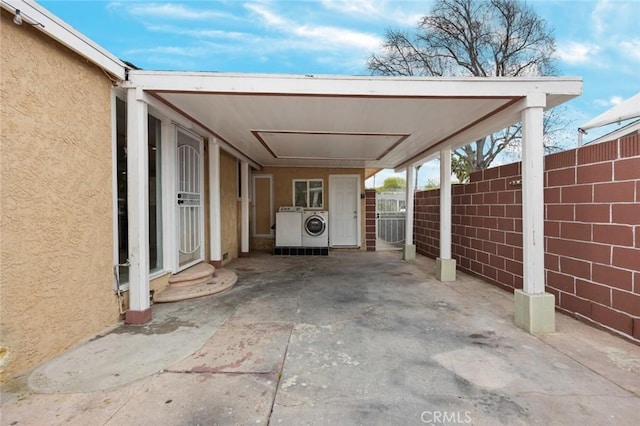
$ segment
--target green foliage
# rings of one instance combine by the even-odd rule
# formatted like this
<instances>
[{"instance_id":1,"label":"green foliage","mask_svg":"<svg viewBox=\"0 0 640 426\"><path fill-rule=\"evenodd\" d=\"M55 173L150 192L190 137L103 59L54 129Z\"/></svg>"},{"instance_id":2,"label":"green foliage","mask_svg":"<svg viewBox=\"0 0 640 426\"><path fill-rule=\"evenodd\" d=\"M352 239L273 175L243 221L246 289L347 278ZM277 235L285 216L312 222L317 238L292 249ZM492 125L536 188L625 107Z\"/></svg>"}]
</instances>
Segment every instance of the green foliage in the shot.
<instances>
[{"instance_id":1,"label":"green foliage","mask_svg":"<svg viewBox=\"0 0 640 426\"><path fill-rule=\"evenodd\" d=\"M391 177L385 178L385 180L382 186L375 189L378 192L396 192L401 191L406 189L406 180L401 177Z\"/></svg>"},{"instance_id":2,"label":"green foliage","mask_svg":"<svg viewBox=\"0 0 640 426\"><path fill-rule=\"evenodd\" d=\"M428 190L437 189L440 187L439 181L433 178L429 178L426 182L424 188L424 190Z\"/></svg>"}]
</instances>

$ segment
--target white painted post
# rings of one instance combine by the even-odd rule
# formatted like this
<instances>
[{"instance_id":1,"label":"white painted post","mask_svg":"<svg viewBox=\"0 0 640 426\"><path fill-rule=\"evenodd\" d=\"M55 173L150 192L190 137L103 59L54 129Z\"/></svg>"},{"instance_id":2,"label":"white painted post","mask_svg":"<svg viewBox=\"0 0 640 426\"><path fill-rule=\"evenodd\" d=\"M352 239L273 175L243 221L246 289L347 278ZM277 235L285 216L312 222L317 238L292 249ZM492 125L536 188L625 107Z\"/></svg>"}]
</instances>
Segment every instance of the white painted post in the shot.
<instances>
[{"instance_id":1,"label":"white painted post","mask_svg":"<svg viewBox=\"0 0 640 426\"><path fill-rule=\"evenodd\" d=\"M412 166L408 166L406 170L406 196L405 229L405 242L403 258L404 260L411 261L415 260L416 249L413 243L413 229L414 207L414 178L415 168Z\"/></svg>"},{"instance_id":2,"label":"white painted post","mask_svg":"<svg viewBox=\"0 0 640 426\"><path fill-rule=\"evenodd\" d=\"M522 150L523 234L523 255L524 291L531 294L542 294L545 290L544 256L544 175L543 134L543 110L546 100L544 94L536 94L536 96L528 95L527 100L527 105L522 114L523 133Z\"/></svg>"},{"instance_id":3,"label":"white painted post","mask_svg":"<svg viewBox=\"0 0 640 426\"><path fill-rule=\"evenodd\" d=\"M553 294L545 292L544 247L544 167L543 144L543 110L546 104L546 95L542 93L534 93L527 96L525 108L522 112L523 135L522 148L522 183L523 203L522 207L523 225L523 290L516 289L514 293L514 320L516 325L532 333L546 333L555 331L555 298Z\"/></svg>"},{"instance_id":4,"label":"white painted post","mask_svg":"<svg viewBox=\"0 0 640 426\"><path fill-rule=\"evenodd\" d=\"M414 173L415 169L412 165L406 168L406 215L405 238L405 245L413 245L413 228L414 206Z\"/></svg>"},{"instance_id":5,"label":"white painted post","mask_svg":"<svg viewBox=\"0 0 640 426\"><path fill-rule=\"evenodd\" d=\"M451 205L452 201L451 190L451 148L445 148L440 151L440 259L451 259L451 247L452 209Z\"/></svg>"},{"instance_id":6,"label":"white painted post","mask_svg":"<svg viewBox=\"0 0 640 426\"><path fill-rule=\"evenodd\" d=\"M248 162L243 160L241 163L241 236L241 256L248 256L249 252L249 166Z\"/></svg>"},{"instance_id":7,"label":"white painted post","mask_svg":"<svg viewBox=\"0 0 640 426\"><path fill-rule=\"evenodd\" d=\"M216 267L220 267L222 262L222 247L221 242L222 238L221 227L220 181L220 146L214 138L210 137L208 142L209 150L209 188L210 210L210 260L214 263Z\"/></svg>"},{"instance_id":8,"label":"white painted post","mask_svg":"<svg viewBox=\"0 0 640 426\"><path fill-rule=\"evenodd\" d=\"M129 309L126 314L126 323L143 324L151 320L151 314L149 288L149 236L148 185L148 126L147 105L142 99L142 89L132 88L127 91L127 183L128 217L128 256L130 264L129 269Z\"/></svg>"},{"instance_id":9,"label":"white painted post","mask_svg":"<svg viewBox=\"0 0 640 426\"><path fill-rule=\"evenodd\" d=\"M440 255L436 260L436 278L441 281L456 281L456 260L452 258L452 252L451 247L452 239L451 235L452 227L452 206L451 175L451 149L448 147L440 150Z\"/></svg>"}]
</instances>

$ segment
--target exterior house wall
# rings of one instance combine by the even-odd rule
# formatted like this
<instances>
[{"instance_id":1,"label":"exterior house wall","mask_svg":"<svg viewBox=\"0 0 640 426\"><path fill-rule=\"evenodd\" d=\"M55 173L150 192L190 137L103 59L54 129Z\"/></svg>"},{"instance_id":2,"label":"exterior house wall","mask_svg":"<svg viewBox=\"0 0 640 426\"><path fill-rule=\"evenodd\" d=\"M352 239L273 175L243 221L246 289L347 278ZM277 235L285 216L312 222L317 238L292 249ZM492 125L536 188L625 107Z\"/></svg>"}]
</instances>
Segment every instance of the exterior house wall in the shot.
<instances>
[{"instance_id":1,"label":"exterior house wall","mask_svg":"<svg viewBox=\"0 0 640 426\"><path fill-rule=\"evenodd\" d=\"M364 194L364 169L340 168L328 168L266 167L259 172L255 172L254 175L271 175L273 188L273 215L275 224L275 214L278 210L280 206L289 206L293 205L293 179L323 179L323 210L329 211L329 194L330 190L329 185L329 175L360 175L360 193ZM251 248L255 250L270 250L274 248L275 236L272 238L251 238ZM365 232L365 200L360 198L361 208L361 240L360 245L364 250Z\"/></svg>"},{"instance_id":2,"label":"exterior house wall","mask_svg":"<svg viewBox=\"0 0 640 426\"><path fill-rule=\"evenodd\" d=\"M630 338L640 339L640 139L637 133L621 139L554 154L545 157L545 262L547 290L555 295L558 309L592 323L612 329ZM452 200L452 253L460 269L509 290L523 287L522 256L522 238L520 162L473 173L469 184L454 186ZM431 257L439 256L439 190L416 192L414 232L418 252Z\"/></svg>"},{"instance_id":3,"label":"exterior house wall","mask_svg":"<svg viewBox=\"0 0 640 426\"><path fill-rule=\"evenodd\" d=\"M239 251L240 207L240 203L238 199L238 170L236 158L221 150L220 161L220 176L221 194L220 198L221 214L223 263L225 264L238 257Z\"/></svg>"},{"instance_id":4,"label":"exterior house wall","mask_svg":"<svg viewBox=\"0 0 640 426\"><path fill-rule=\"evenodd\" d=\"M111 82L102 71L71 51L53 41L30 25L15 26L11 21L12 15L2 10L0 33L3 47L0 52L2 82L1 93L1 146L0 151L1 204L0 281L1 285L0 366L3 370L2 380L29 369L114 324L119 320L118 304L113 289L113 235Z\"/></svg>"}]
</instances>

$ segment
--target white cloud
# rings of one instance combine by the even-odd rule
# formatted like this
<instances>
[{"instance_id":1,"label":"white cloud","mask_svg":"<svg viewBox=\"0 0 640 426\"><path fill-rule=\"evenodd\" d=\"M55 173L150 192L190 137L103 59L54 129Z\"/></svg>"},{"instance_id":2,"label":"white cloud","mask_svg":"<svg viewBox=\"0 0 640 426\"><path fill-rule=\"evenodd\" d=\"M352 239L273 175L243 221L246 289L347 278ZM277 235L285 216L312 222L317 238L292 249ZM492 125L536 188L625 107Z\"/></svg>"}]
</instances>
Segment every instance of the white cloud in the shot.
<instances>
[{"instance_id":1,"label":"white cloud","mask_svg":"<svg viewBox=\"0 0 640 426\"><path fill-rule=\"evenodd\" d=\"M309 43L309 47L314 50L320 47L327 50L334 50L344 48L369 49L369 50L377 48L382 42L381 38L375 35L332 26L314 25L300 25L272 12L262 5L253 3L244 5L246 8L260 17L267 26L291 36L301 37Z\"/></svg>"},{"instance_id":2,"label":"white cloud","mask_svg":"<svg viewBox=\"0 0 640 426\"><path fill-rule=\"evenodd\" d=\"M614 96L610 98L610 101L611 105L616 105L620 104L624 100L622 97L618 96Z\"/></svg>"},{"instance_id":3,"label":"white cloud","mask_svg":"<svg viewBox=\"0 0 640 426\"><path fill-rule=\"evenodd\" d=\"M382 20L405 26L415 26L418 22L428 11L429 5L429 1L413 2L403 2L383 0L321 0L321 3L326 9L338 12L342 14L354 16L364 20Z\"/></svg>"},{"instance_id":4,"label":"white cloud","mask_svg":"<svg viewBox=\"0 0 640 426\"><path fill-rule=\"evenodd\" d=\"M122 9L128 14L147 19L156 18L179 20L205 21L213 19L220 20L236 19L233 14L212 9L197 9L188 7L182 4L170 3L123 2L112 2L107 5L107 9Z\"/></svg>"},{"instance_id":5,"label":"white cloud","mask_svg":"<svg viewBox=\"0 0 640 426\"><path fill-rule=\"evenodd\" d=\"M605 109L608 109L614 106L620 104L623 100L624 102L624 98L620 96L612 96L606 99L596 99L594 102L596 105Z\"/></svg>"},{"instance_id":6,"label":"white cloud","mask_svg":"<svg viewBox=\"0 0 640 426\"><path fill-rule=\"evenodd\" d=\"M572 64L584 64L593 61L595 56L600 50L600 46L593 44L571 41L564 43L559 43L556 54L560 60Z\"/></svg>"},{"instance_id":7,"label":"white cloud","mask_svg":"<svg viewBox=\"0 0 640 426\"><path fill-rule=\"evenodd\" d=\"M126 3L114 2L106 6L111 9L120 8L124 8L129 13L133 15L147 17L157 17L187 20L201 20L225 18L225 19L233 17L230 14L210 9L193 9L180 4L166 3L124 2Z\"/></svg>"},{"instance_id":8,"label":"white cloud","mask_svg":"<svg viewBox=\"0 0 640 426\"><path fill-rule=\"evenodd\" d=\"M626 56L624 57L630 58L636 61L640 61L640 38L637 38L623 41L618 45L618 49L621 55Z\"/></svg>"},{"instance_id":9,"label":"white cloud","mask_svg":"<svg viewBox=\"0 0 640 426\"><path fill-rule=\"evenodd\" d=\"M382 2L373 0L321 0L321 3L325 8L335 10L344 14L349 14L364 15L368 17L381 15L383 11L383 6Z\"/></svg>"},{"instance_id":10,"label":"white cloud","mask_svg":"<svg viewBox=\"0 0 640 426\"><path fill-rule=\"evenodd\" d=\"M599 0L592 12L591 17L593 23L592 27L596 35L600 35L605 31L608 20L607 18L609 6L609 0Z\"/></svg>"},{"instance_id":11,"label":"white cloud","mask_svg":"<svg viewBox=\"0 0 640 426\"><path fill-rule=\"evenodd\" d=\"M249 39L253 37L253 35L241 32L228 31L205 29L191 29L193 28L186 29L170 25L159 25L147 24L145 29L155 32L160 32L169 34L182 35L197 38L216 38L236 40Z\"/></svg>"},{"instance_id":12,"label":"white cloud","mask_svg":"<svg viewBox=\"0 0 640 426\"><path fill-rule=\"evenodd\" d=\"M206 49L202 47L167 46L155 46L155 47L135 49L130 49L124 52L126 55L138 55L142 54L147 55L152 55L156 54L163 55L169 55L187 57L201 57L207 53Z\"/></svg>"}]
</instances>

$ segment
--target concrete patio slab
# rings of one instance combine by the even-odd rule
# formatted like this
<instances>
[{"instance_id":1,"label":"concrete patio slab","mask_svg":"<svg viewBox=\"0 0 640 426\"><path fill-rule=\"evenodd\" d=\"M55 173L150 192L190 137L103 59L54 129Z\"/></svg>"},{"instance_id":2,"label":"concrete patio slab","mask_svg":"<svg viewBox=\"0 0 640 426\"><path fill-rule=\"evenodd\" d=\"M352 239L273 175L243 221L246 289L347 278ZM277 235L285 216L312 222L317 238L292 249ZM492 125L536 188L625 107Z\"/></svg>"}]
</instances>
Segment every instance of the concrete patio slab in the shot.
<instances>
[{"instance_id":1,"label":"concrete patio slab","mask_svg":"<svg viewBox=\"0 0 640 426\"><path fill-rule=\"evenodd\" d=\"M327 257L276 257L264 254L237 260L228 266L240 276L237 285L224 295L154 306L154 321L146 327L122 326L71 351L4 387L1 424L136 424L171 425L194 424L488 424L601 424L636 425L640 402L640 347L557 313L555 334L532 335L514 326L513 295L460 272L453 283L435 280L435 261L419 256L412 264L400 260L401 253L333 252Z\"/></svg>"},{"instance_id":2,"label":"concrete patio slab","mask_svg":"<svg viewBox=\"0 0 640 426\"><path fill-rule=\"evenodd\" d=\"M224 324L204 346L191 356L167 369L172 372L208 373L237 373L276 374L281 369L292 329L293 323L274 322L270 323L243 323L233 322Z\"/></svg>"}]
</instances>

